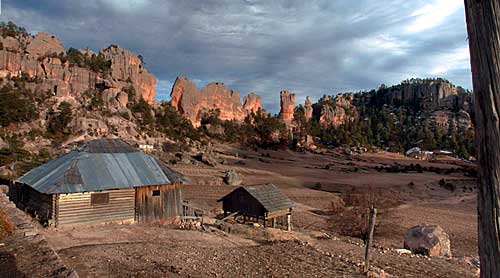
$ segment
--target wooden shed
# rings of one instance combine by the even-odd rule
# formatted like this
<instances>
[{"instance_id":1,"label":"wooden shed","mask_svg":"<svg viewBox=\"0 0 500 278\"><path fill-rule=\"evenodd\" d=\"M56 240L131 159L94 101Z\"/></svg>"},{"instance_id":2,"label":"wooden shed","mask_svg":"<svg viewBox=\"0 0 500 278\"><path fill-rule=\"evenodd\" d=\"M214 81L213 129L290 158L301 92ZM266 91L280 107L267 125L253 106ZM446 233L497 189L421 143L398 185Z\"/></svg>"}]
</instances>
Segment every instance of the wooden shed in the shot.
<instances>
[{"instance_id":1,"label":"wooden shed","mask_svg":"<svg viewBox=\"0 0 500 278\"><path fill-rule=\"evenodd\" d=\"M137 150L120 139L113 140L94 140L87 143L78 151L73 151L50 161L45 164L30 171L15 181L11 189L11 198L21 207L36 215L42 222L57 226L93 223L122 222L149 222L182 215L182 188L183 177L152 156Z\"/></svg>"},{"instance_id":2,"label":"wooden shed","mask_svg":"<svg viewBox=\"0 0 500 278\"><path fill-rule=\"evenodd\" d=\"M279 220L282 223L286 221L287 229L291 231L291 215L294 203L286 196L273 184L264 184L266 185L243 186L236 189L219 200L222 204L225 217L230 214L240 215L247 217L255 218L257 221L262 220L265 227L269 222L274 228Z\"/></svg>"}]
</instances>

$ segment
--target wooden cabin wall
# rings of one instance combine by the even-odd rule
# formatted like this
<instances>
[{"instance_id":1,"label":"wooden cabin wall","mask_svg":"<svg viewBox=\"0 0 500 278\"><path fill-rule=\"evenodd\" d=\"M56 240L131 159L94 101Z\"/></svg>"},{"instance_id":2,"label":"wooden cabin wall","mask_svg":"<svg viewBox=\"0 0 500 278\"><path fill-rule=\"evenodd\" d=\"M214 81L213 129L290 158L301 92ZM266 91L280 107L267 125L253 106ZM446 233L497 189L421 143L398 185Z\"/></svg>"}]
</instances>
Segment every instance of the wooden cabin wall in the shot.
<instances>
[{"instance_id":1,"label":"wooden cabin wall","mask_svg":"<svg viewBox=\"0 0 500 278\"><path fill-rule=\"evenodd\" d=\"M136 219L140 222L147 222L156 221L167 218L182 215L182 199L181 184L171 184L169 185L164 185L140 187L136 188ZM153 191L158 190L160 191L160 196L153 196Z\"/></svg>"},{"instance_id":2,"label":"wooden cabin wall","mask_svg":"<svg viewBox=\"0 0 500 278\"><path fill-rule=\"evenodd\" d=\"M249 216L256 217L265 217L265 210L261 204L252 196L248 192L244 190L237 190L227 196L223 198L223 210L230 213L238 211L242 214Z\"/></svg>"},{"instance_id":3,"label":"wooden cabin wall","mask_svg":"<svg viewBox=\"0 0 500 278\"><path fill-rule=\"evenodd\" d=\"M12 194L13 200L19 208L26 211L38 219L42 224L46 224L50 220L54 218L54 201L55 195L50 195L41 193L26 185L20 184L16 184L15 189L11 192Z\"/></svg>"},{"instance_id":4,"label":"wooden cabin wall","mask_svg":"<svg viewBox=\"0 0 500 278\"><path fill-rule=\"evenodd\" d=\"M135 204L135 189L131 188L132 189L111 190L92 192L65 194L59 194L57 211L57 226L83 224L92 224L112 222L134 222ZM91 205L91 197L92 193L109 193L109 200L108 204Z\"/></svg>"}]
</instances>

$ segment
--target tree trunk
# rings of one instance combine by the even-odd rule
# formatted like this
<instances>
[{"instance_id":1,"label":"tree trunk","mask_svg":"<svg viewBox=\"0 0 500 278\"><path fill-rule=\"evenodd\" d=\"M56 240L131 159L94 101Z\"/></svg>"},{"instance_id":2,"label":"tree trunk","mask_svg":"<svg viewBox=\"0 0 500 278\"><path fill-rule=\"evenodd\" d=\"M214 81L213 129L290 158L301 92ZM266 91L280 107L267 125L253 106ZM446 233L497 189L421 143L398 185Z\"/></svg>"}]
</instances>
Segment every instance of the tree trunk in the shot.
<instances>
[{"instance_id":1,"label":"tree trunk","mask_svg":"<svg viewBox=\"0 0 500 278\"><path fill-rule=\"evenodd\" d=\"M500 85L500 70L499 66L500 44L499 36L500 26L500 0L465 0L465 5L472 73L476 121L476 144L478 148L479 178L478 203L478 231L479 251L481 267L481 277L500 277L500 243L499 238L500 226L500 205L499 201L500 189Z\"/></svg>"}]
</instances>

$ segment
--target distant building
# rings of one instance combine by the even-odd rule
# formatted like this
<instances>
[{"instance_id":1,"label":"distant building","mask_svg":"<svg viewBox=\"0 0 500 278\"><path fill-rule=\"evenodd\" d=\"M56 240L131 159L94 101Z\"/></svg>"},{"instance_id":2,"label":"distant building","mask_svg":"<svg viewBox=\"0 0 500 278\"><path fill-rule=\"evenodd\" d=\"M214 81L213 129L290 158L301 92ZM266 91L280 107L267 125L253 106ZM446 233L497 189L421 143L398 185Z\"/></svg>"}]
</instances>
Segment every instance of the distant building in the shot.
<instances>
[{"instance_id":1,"label":"distant building","mask_svg":"<svg viewBox=\"0 0 500 278\"><path fill-rule=\"evenodd\" d=\"M426 160L432 160L434 157L434 153L430 151L422 151L419 147L415 147L406 151L405 154L407 156L415 159Z\"/></svg>"},{"instance_id":2,"label":"distant building","mask_svg":"<svg viewBox=\"0 0 500 278\"><path fill-rule=\"evenodd\" d=\"M150 152L154 150L154 145L152 144L139 144L137 145L139 149L145 152Z\"/></svg>"},{"instance_id":3,"label":"distant building","mask_svg":"<svg viewBox=\"0 0 500 278\"><path fill-rule=\"evenodd\" d=\"M138 150L119 139L112 140L95 140L85 143L83 147L52 160L43 165L32 170L16 180L12 187L11 198L21 207L36 215L42 222L57 226L114 222L149 222L182 215L182 196L181 189L183 177L154 157Z\"/></svg>"},{"instance_id":4,"label":"distant building","mask_svg":"<svg viewBox=\"0 0 500 278\"><path fill-rule=\"evenodd\" d=\"M245 186L239 187L219 200L222 204L225 216L232 213L236 213L245 217L255 218L257 221L262 220L265 227L269 222L274 228L279 221L281 224L285 224L288 230L291 230L291 215L294 203L287 197L273 184L265 184L267 185Z\"/></svg>"}]
</instances>

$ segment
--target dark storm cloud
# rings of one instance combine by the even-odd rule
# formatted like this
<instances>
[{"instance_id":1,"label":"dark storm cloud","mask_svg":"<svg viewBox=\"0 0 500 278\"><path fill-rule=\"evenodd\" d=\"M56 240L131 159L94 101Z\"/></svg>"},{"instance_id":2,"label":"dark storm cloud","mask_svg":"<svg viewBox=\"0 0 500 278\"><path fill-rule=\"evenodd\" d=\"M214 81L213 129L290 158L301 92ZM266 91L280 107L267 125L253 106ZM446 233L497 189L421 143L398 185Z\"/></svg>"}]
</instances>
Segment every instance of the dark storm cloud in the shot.
<instances>
[{"instance_id":1,"label":"dark storm cloud","mask_svg":"<svg viewBox=\"0 0 500 278\"><path fill-rule=\"evenodd\" d=\"M242 94L255 91L262 96L266 108L276 113L279 102L279 91L286 88L298 94L297 101L302 102L307 94L315 98L325 94L374 88L382 83L392 84L411 77L441 76L470 89L470 72L468 62L466 34L462 3L456 0L410 1L396 0L380 2L374 0L348 1L233 0L177 1L152 0L22 1L4 0L0 20L12 20L33 32L47 31L58 35L67 47L100 49L114 43L143 55L147 66L158 78L158 98L166 98L177 75L186 75L201 85L211 81L221 81Z\"/></svg>"}]
</instances>

